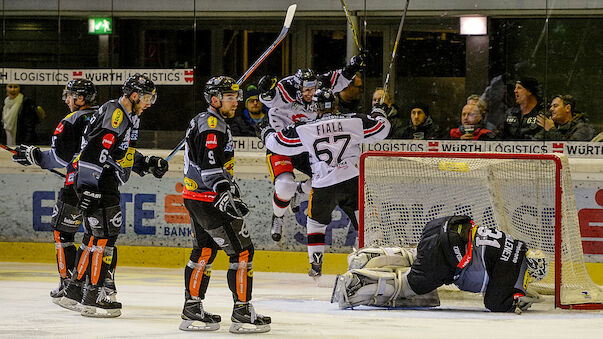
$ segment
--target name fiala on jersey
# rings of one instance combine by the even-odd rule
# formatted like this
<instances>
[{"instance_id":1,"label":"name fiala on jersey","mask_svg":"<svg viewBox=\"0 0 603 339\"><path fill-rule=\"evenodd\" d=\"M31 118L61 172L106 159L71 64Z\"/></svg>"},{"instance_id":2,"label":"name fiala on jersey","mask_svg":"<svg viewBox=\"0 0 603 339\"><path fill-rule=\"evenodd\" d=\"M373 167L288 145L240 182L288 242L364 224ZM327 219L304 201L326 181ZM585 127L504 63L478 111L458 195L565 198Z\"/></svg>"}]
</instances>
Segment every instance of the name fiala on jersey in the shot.
<instances>
[{"instance_id":1,"label":"name fiala on jersey","mask_svg":"<svg viewBox=\"0 0 603 339\"><path fill-rule=\"evenodd\" d=\"M317 125L316 128L317 135L320 135L328 133L339 132L343 132L343 127L341 122L337 122L333 121L334 122L325 122L327 123Z\"/></svg>"}]
</instances>

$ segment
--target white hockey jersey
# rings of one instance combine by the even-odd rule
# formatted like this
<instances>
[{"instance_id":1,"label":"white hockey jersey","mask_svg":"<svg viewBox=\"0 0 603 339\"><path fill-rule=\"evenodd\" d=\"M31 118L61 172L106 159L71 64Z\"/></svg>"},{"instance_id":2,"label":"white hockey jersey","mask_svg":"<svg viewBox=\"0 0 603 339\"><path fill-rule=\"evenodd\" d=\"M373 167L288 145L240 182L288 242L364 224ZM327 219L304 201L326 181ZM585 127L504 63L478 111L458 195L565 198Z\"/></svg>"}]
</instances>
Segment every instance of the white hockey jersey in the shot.
<instances>
[{"instance_id":1,"label":"white hockey jersey","mask_svg":"<svg viewBox=\"0 0 603 339\"><path fill-rule=\"evenodd\" d=\"M326 114L317 120L299 123L288 127L279 132L273 133L266 139L266 147L274 153L291 156L305 152L309 152L312 171L312 187L319 188L333 185L355 177L359 175L359 161L361 153L360 144L386 139L390 129L390 122L384 117L372 118L363 114L354 114L336 115Z\"/></svg>"},{"instance_id":2,"label":"white hockey jersey","mask_svg":"<svg viewBox=\"0 0 603 339\"><path fill-rule=\"evenodd\" d=\"M295 86L294 76L289 76L279 81L271 94L264 94L260 95L260 101L269 108L268 117L271 127L278 131L293 123L303 121L314 120L318 114L311 108L310 103L306 103L302 98L301 93ZM342 75L342 70L338 69L318 76L322 86L328 86L334 93L339 92L347 87L351 83L352 79L348 79Z\"/></svg>"}]
</instances>

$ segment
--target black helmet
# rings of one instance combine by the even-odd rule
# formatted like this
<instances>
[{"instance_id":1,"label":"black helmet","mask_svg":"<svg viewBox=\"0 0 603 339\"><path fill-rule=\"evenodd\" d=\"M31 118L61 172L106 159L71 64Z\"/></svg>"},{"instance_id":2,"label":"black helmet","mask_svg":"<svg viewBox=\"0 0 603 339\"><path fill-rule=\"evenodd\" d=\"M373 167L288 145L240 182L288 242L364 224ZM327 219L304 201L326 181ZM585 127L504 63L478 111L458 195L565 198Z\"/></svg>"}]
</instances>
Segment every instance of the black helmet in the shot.
<instances>
[{"instance_id":1,"label":"black helmet","mask_svg":"<svg viewBox=\"0 0 603 339\"><path fill-rule=\"evenodd\" d=\"M336 102L336 98L332 91L328 88L323 88L316 90L312 98L312 103L315 110L321 113L330 112L335 111Z\"/></svg>"},{"instance_id":2,"label":"black helmet","mask_svg":"<svg viewBox=\"0 0 603 339\"><path fill-rule=\"evenodd\" d=\"M128 78L124 83L122 87L123 92L126 96L130 96L132 93L136 92L140 95L149 94L152 96L151 100L151 104L154 104L157 98L157 94L155 84L147 76L142 74L136 73Z\"/></svg>"},{"instance_id":3,"label":"black helmet","mask_svg":"<svg viewBox=\"0 0 603 339\"><path fill-rule=\"evenodd\" d=\"M243 95L242 90L240 90L239 86L233 78L226 76L216 76L218 77L213 77L207 81L204 91L204 96L208 104L212 103L211 102L211 97L216 96L221 102L223 93L238 93L237 100L242 101Z\"/></svg>"},{"instance_id":4,"label":"black helmet","mask_svg":"<svg viewBox=\"0 0 603 339\"><path fill-rule=\"evenodd\" d=\"M295 84L297 89L300 90L304 87L316 87L317 83L317 77L314 72L310 69L298 69L294 76Z\"/></svg>"},{"instance_id":5,"label":"black helmet","mask_svg":"<svg viewBox=\"0 0 603 339\"><path fill-rule=\"evenodd\" d=\"M62 99L66 100L68 94L72 94L76 99L80 95L84 97L84 101L88 104L94 104L96 99L97 93L95 86L90 80L84 79L73 79L68 82L63 90Z\"/></svg>"}]
</instances>

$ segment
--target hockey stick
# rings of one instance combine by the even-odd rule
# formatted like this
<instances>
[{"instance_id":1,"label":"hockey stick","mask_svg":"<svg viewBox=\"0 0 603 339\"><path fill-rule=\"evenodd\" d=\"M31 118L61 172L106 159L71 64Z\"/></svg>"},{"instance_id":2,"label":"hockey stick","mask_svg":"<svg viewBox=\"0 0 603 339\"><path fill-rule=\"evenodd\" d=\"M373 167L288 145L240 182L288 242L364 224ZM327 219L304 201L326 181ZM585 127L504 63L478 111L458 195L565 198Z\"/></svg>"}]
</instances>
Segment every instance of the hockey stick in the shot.
<instances>
[{"instance_id":1,"label":"hockey stick","mask_svg":"<svg viewBox=\"0 0 603 339\"><path fill-rule=\"evenodd\" d=\"M275 40L264 52L248 69L238 80L236 84L241 85L257 68L276 48L284 39L288 33L291 24L296 10L297 5L292 3L288 8L284 23L281 31ZM172 151L166 158L165 161L170 161L179 150L183 147L186 142L186 138L184 138Z\"/></svg>"},{"instance_id":2,"label":"hockey stick","mask_svg":"<svg viewBox=\"0 0 603 339\"><path fill-rule=\"evenodd\" d=\"M354 40L358 50L362 50L362 49L360 45L356 28L349 12L346 4L344 0L340 0L342 6L344 10L348 24L349 24L352 31Z\"/></svg>"},{"instance_id":3,"label":"hockey stick","mask_svg":"<svg viewBox=\"0 0 603 339\"><path fill-rule=\"evenodd\" d=\"M12 154L16 154L19 153L15 150L5 145L1 144L0 143L0 148L1 148L12 153ZM64 178L67 176L53 169L45 169L47 170L54 174L55 174L63 178Z\"/></svg>"},{"instance_id":4,"label":"hockey stick","mask_svg":"<svg viewBox=\"0 0 603 339\"><path fill-rule=\"evenodd\" d=\"M396 39L394 45L389 65L387 74L383 86L384 94L380 101L381 105L383 103L388 89L389 81L393 65L395 61L397 49L401 36L406 15L410 0L406 0L406 3L397 33Z\"/></svg>"}]
</instances>

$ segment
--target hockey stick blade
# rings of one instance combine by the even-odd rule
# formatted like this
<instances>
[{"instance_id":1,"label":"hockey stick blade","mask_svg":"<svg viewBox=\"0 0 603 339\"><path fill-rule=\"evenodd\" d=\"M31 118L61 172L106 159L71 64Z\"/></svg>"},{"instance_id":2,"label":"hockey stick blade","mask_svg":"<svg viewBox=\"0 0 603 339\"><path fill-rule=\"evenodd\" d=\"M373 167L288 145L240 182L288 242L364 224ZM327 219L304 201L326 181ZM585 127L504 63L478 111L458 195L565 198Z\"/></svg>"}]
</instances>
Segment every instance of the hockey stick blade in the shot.
<instances>
[{"instance_id":1,"label":"hockey stick blade","mask_svg":"<svg viewBox=\"0 0 603 339\"><path fill-rule=\"evenodd\" d=\"M0 144L0 148L1 148L12 153L13 154L17 154L17 151L3 144ZM53 169L45 169L52 173L62 178L66 178L66 175Z\"/></svg>"},{"instance_id":2,"label":"hockey stick blade","mask_svg":"<svg viewBox=\"0 0 603 339\"><path fill-rule=\"evenodd\" d=\"M291 24L293 20L297 6L297 4L291 4L288 8L284 22L283 27L281 31L275 40L268 48L237 81L237 85L241 85L257 68L276 48L284 39L287 35ZM182 139L180 143L173 149L165 160L169 162L175 155L184 145L186 143L186 139Z\"/></svg>"}]
</instances>

